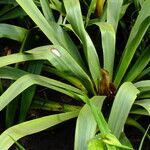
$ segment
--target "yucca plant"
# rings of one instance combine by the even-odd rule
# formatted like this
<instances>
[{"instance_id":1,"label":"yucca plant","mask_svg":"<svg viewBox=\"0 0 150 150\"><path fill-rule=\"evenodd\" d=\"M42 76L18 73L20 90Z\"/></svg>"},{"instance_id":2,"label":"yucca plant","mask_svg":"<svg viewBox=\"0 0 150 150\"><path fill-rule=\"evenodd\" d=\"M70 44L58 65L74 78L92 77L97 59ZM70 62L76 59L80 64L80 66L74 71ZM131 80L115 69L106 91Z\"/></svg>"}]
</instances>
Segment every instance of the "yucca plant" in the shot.
<instances>
[{"instance_id":1,"label":"yucca plant","mask_svg":"<svg viewBox=\"0 0 150 150\"><path fill-rule=\"evenodd\" d=\"M11 126L14 119L16 111L19 107L20 113L18 117L20 123L9 128L0 135L0 149L4 150L9 148L16 141L25 136L44 130L64 121L72 118L77 117L74 150L113 149L133 149L124 132L124 126L126 122L133 125L146 134L145 129L139 124L137 119L134 115L150 115L150 100L149 102L150 81L142 78L149 75L149 69L148 65L150 60L149 48L148 44L139 46L145 34L148 34L148 30L150 23L150 4L149 0L137 2L140 9L138 16L133 25L124 50L119 51L115 45L119 45L117 34L118 24L123 16L131 2L122 0L114 1L110 0L104 1L95 0L87 1L83 1L82 4L77 0L65 0L61 1L57 0L42 0L33 2L32 0L16 0L29 17L34 21L37 26L46 36L50 41L48 45L40 46L26 51L29 40L31 31L20 27L8 24L0 24L0 29L1 37L6 37L21 42L22 45L19 53L11 54L6 56L0 57L0 78L15 80L0 97L0 110L3 110L7 105L6 122L6 126ZM43 106L43 102L36 97L36 85L43 86L65 94L80 102L84 103L83 107L71 107L65 112L44 117L29 121L25 121L25 119L30 107L37 107L41 104L40 108L47 109L45 106L52 107L53 103L48 102ZM98 46L95 45L94 36L89 36L88 31L92 32L96 25L100 29L96 32L101 34L101 38L98 42ZM19 66L19 62L30 61L26 70ZM109 107L104 108L103 113L101 109L104 101L107 103L113 103L109 111ZM81 11L84 4L87 8L87 14L82 15ZM60 80L49 78L51 74L57 75ZM17 107L13 100L22 102ZM118 62L118 57L114 57L118 52L121 56ZM121 26L126 25L122 19ZM14 67L7 65L18 64ZM42 74L47 71L47 76ZM137 51L142 54L139 57ZM115 65L115 61L120 63ZM95 17L93 14L96 9ZM141 149L143 141L139 148ZM56 16L53 12L57 12ZM64 83L61 79L65 79ZM131 118L130 114L134 114ZM149 135L146 136L150 139Z\"/></svg>"}]
</instances>

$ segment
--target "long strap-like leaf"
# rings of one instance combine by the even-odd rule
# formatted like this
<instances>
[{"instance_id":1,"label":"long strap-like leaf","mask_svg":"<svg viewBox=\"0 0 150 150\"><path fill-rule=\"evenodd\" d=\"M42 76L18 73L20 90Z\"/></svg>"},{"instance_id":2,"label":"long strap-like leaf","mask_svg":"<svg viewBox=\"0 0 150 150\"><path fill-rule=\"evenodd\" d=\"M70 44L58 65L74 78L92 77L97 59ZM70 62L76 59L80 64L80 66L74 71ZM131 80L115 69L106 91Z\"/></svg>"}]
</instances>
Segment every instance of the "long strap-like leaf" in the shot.
<instances>
[{"instance_id":1,"label":"long strap-like leaf","mask_svg":"<svg viewBox=\"0 0 150 150\"><path fill-rule=\"evenodd\" d=\"M95 84L96 88L98 88L100 77L100 66L98 56L92 41L85 29L84 26L83 20L82 16L81 11L79 0L64 0L64 4L66 9L67 15L67 19L70 23L74 31L78 36L82 42L85 55L89 68L92 78Z\"/></svg>"},{"instance_id":2,"label":"long strap-like leaf","mask_svg":"<svg viewBox=\"0 0 150 150\"><path fill-rule=\"evenodd\" d=\"M122 57L120 61L119 67L114 81L116 86L120 86L119 85L125 73L128 68L135 53L141 41L147 30L150 25L150 1L148 0L146 0L142 6L141 11L140 10L139 15L132 29L127 43L123 53Z\"/></svg>"},{"instance_id":3,"label":"long strap-like leaf","mask_svg":"<svg viewBox=\"0 0 150 150\"><path fill-rule=\"evenodd\" d=\"M114 28L115 32L117 32L117 28L120 17L122 7L123 1L124 0L107 0L107 5L108 3L107 8L107 22L111 24L112 24L113 28Z\"/></svg>"},{"instance_id":4,"label":"long strap-like leaf","mask_svg":"<svg viewBox=\"0 0 150 150\"><path fill-rule=\"evenodd\" d=\"M113 134L118 138L120 137L122 131L127 118L129 114L131 108L136 98L139 91L131 82L125 82L119 89L115 98L111 111L108 122L110 128Z\"/></svg>"},{"instance_id":5,"label":"long strap-like leaf","mask_svg":"<svg viewBox=\"0 0 150 150\"><path fill-rule=\"evenodd\" d=\"M109 73L111 80L113 77L113 69L114 65L115 51L115 44L116 38L114 29L112 25L108 23L104 22L96 22L95 24L99 27L101 34L102 40L103 56L103 62L104 60L103 64L104 64L103 68L107 70Z\"/></svg>"},{"instance_id":6,"label":"long strap-like leaf","mask_svg":"<svg viewBox=\"0 0 150 150\"><path fill-rule=\"evenodd\" d=\"M150 60L150 46L148 47L144 50L143 51L143 52L139 58L137 60L130 70L125 77L124 81L128 81L132 82L139 74L140 76L140 74L147 65L149 64Z\"/></svg>"},{"instance_id":7,"label":"long strap-like leaf","mask_svg":"<svg viewBox=\"0 0 150 150\"><path fill-rule=\"evenodd\" d=\"M77 122L75 136L75 141L74 150L87 150L87 148L89 140L94 137L96 132L97 124L94 118L90 108L86 103L85 105L81 110L77 119ZM91 102L99 109L101 109L103 102L105 98L104 96L96 96L92 98Z\"/></svg>"},{"instance_id":8,"label":"long strap-like leaf","mask_svg":"<svg viewBox=\"0 0 150 150\"><path fill-rule=\"evenodd\" d=\"M37 25L43 32L47 37L53 44L59 45L66 49L82 67L83 65L83 63L79 53L75 45L68 35L56 22L52 21L50 21L48 22L44 17L40 11L34 3L33 0L25 0L27 1L21 0L16 0L18 3L25 11Z\"/></svg>"},{"instance_id":9,"label":"long strap-like leaf","mask_svg":"<svg viewBox=\"0 0 150 150\"><path fill-rule=\"evenodd\" d=\"M0 38L7 38L21 42L22 42L28 32L29 31L24 28L12 25L6 24L2 24L1 22L0 27Z\"/></svg>"},{"instance_id":10,"label":"long strap-like leaf","mask_svg":"<svg viewBox=\"0 0 150 150\"><path fill-rule=\"evenodd\" d=\"M0 150L7 150L14 144L14 140L16 141L21 138L31 134L39 132L49 128L62 122L68 120L77 116L79 112L80 111L72 111L74 112L69 112L65 113L52 115L36 119L19 124L11 127L5 131L0 135Z\"/></svg>"},{"instance_id":11,"label":"long strap-like leaf","mask_svg":"<svg viewBox=\"0 0 150 150\"><path fill-rule=\"evenodd\" d=\"M25 54L21 53L14 54L2 57L0 57L0 67L24 61L35 60L47 60L55 67L60 71L71 76L74 76L80 79L80 80L90 93L94 93L94 90L91 79L90 78L88 75L82 68L68 52L67 50L59 46L42 46L25 52Z\"/></svg>"},{"instance_id":12,"label":"long strap-like leaf","mask_svg":"<svg viewBox=\"0 0 150 150\"><path fill-rule=\"evenodd\" d=\"M32 85L36 85L35 84L47 87L54 90L58 91L75 98L77 99L78 95L84 96L84 93L78 89L70 85L60 82L56 80L51 79L41 76L32 74L28 74L23 76L16 81L0 96L0 110L1 110L17 96L26 89Z\"/></svg>"}]
</instances>

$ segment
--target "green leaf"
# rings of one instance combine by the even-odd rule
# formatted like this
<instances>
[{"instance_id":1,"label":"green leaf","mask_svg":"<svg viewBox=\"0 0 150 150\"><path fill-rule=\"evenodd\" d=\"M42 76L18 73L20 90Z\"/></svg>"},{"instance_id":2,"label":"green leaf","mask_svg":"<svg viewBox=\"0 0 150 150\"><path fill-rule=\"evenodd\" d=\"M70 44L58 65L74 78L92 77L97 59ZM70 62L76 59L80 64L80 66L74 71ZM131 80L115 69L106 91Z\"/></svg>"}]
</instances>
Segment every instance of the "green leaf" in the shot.
<instances>
[{"instance_id":1,"label":"green leaf","mask_svg":"<svg viewBox=\"0 0 150 150\"><path fill-rule=\"evenodd\" d=\"M129 37L125 48L122 56L120 62L119 67L117 73L115 77L115 81L114 82L117 87L120 83L125 73L128 68L135 53L140 43L148 28L150 24L150 2L149 0L145 0L144 5L143 3L142 8L140 12L139 13L138 18L137 18L135 23L134 26L133 26Z\"/></svg>"},{"instance_id":2,"label":"green leaf","mask_svg":"<svg viewBox=\"0 0 150 150\"><path fill-rule=\"evenodd\" d=\"M22 94L21 104L20 107L19 122L23 122L24 121L29 110L30 106L32 102L32 100L36 90L36 86L34 86L36 85L32 86L26 89ZM41 61L31 61L33 62L29 63L27 72L28 71L30 73L36 74L40 74L43 66L43 62Z\"/></svg>"},{"instance_id":3,"label":"green leaf","mask_svg":"<svg viewBox=\"0 0 150 150\"><path fill-rule=\"evenodd\" d=\"M87 150L87 146L89 147L89 143L88 146L87 144L91 138L93 138L95 135L97 127L97 124L95 120L91 111L91 110L87 104L85 104L85 105L81 110L77 119L76 129L75 134L75 139L74 150ZM99 109L101 109L103 102L105 98L104 96L96 96L92 98L91 103L92 103Z\"/></svg>"},{"instance_id":4,"label":"green leaf","mask_svg":"<svg viewBox=\"0 0 150 150\"><path fill-rule=\"evenodd\" d=\"M25 150L25 149L20 143L16 141L10 136L11 140L12 139L19 149L20 150Z\"/></svg>"},{"instance_id":5,"label":"green leaf","mask_svg":"<svg viewBox=\"0 0 150 150\"><path fill-rule=\"evenodd\" d=\"M50 24L52 20L53 21L55 22L55 20L51 9L49 5L49 1L47 0L40 0L41 6L45 17Z\"/></svg>"},{"instance_id":6,"label":"green leaf","mask_svg":"<svg viewBox=\"0 0 150 150\"><path fill-rule=\"evenodd\" d=\"M6 121L6 126L7 128L13 125L16 119L18 120L18 118L16 118L16 115L18 111L19 102L19 98L21 97L17 96L19 97L16 97L14 101L12 101L8 106L7 104L6 115L5 119ZM19 52L22 52L27 44L26 45L27 42L27 38L30 36L28 36L30 32L28 32L22 42ZM16 64L15 67L16 69L18 66L18 64ZM31 38L30 39L31 41Z\"/></svg>"},{"instance_id":7,"label":"green leaf","mask_svg":"<svg viewBox=\"0 0 150 150\"><path fill-rule=\"evenodd\" d=\"M36 109L40 109L50 111L59 112L63 112L78 111L76 110L80 111L82 107L82 106L71 105L69 104L61 103L61 105L58 101L57 103L56 100L52 99L45 99L47 100L38 97L34 97L33 104L32 102L31 108Z\"/></svg>"},{"instance_id":8,"label":"green leaf","mask_svg":"<svg viewBox=\"0 0 150 150\"><path fill-rule=\"evenodd\" d=\"M133 147L130 141L126 136L124 132L122 132L120 136L119 140L122 144L127 146L133 149Z\"/></svg>"},{"instance_id":9,"label":"green leaf","mask_svg":"<svg viewBox=\"0 0 150 150\"><path fill-rule=\"evenodd\" d=\"M104 22L96 22L98 23L94 23L100 28L102 38L102 42L103 54L103 62L104 60L103 64L104 64L103 68L107 70L109 72L110 76L111 79L113 76L114 59L115 55L115 40L116 42L115 32L112 25L108 23Z\"/></svg>"},{"instance_id":10,"label":"green leaf","mask_svg":"<svg viewBox=\"0 0 150 150\"><path fill-rule=\"evenodd\" d=\"M76 99L79 99L80 94L84 99L84 93L78 89L74 87L64 83L51 79L38 75L30 74L28 74L23 76L16 81L1 95L0 100L0 110L1 110L17 96L26 89L32 85L36 85L35 84L47 87L54 90L61 92L72 97Z\"/></svg>"},{"instance_id":11,"label":"green leaf","mask_svg":"<svg viewBox=\"0 0 150 150\"><path fill-rule=\"evenodd\" d=\"M5 120L5 124L6 128L10 127L15 123L16 113L17 110L19 105L19 97L15 97L14 100L9 103L9 105L7 105L6 110Z\"/></svg>"},{"instance_id":12,"label":"green leaf","mask_svg":"<svg viewBox=\"0 0 150 150\"><path fill-rule=\"evenodd\" d=\"M99 139L95 138L94 138L90 140L88 144L88 150L105 150L103 141Z\"/></svg>"},{"instance_id":13,"label":"green leaf","mask_svg":"<svg viewBox=\"0 0 150 150\"><path fill-rule=\"evenodd\" d=\"M25 51L25 54L21 53L16 54L12 54L7 56L0 57L0 62L1 60L0 67L2 67L11 64L20 62L24 61L35 60L47 60L55 67L60 71L66 73L64 74L68 74L70 76L74 76L78 78L79 78L83 85L85 85L85 86L90 93L94 93L94 88L91 80L87 74L81 67L67 51L67 50L59 46L43 46L27 51Z\"/></svg>"},{"instance_id":14,"label":"green leaf","mask_svg":"<svg viewBox=\"0 0 150 150\"><path fill-rule=\"evenodd\" d=\"M86 58L87 64L88 64L91 75L97 89L98 89L98 86L100 78L100 66L98 56L94 46L91 39L90 38L84 27L81 11L79 0L64 0L64 5L66 9L67 17L67 19L70 23L72 27L72 28L76 34L77 34L80 39L80 41L82 41L84 52Z\"/></svg>"},{"instance_id":15,"label":"green leaf","mask_svg":"<svg viewBox=\"0 0 150 150\"><path fill-rule=\"evenodd\" d=\"M40 11L37 7L32 0L25 0L27 1L21 0L16 0L18 3L31 18L43 32L47 37L53 44L58 45L66 49L71 56L82 66L83 66L83 63L79 53L75 45L70 38L66 32L55 22L51 21L51 23L46 20Z\"/></svg>"},{"instance_id":16,"label":"green leaf","mask_svg":"<svg viewBox=\"0 0 150 150\"><path fill-rule=\"evenodd\" d=\"M1 4L11 4L15 3L15 0L1 0L0 3Z\"/></svg>"},{"instance_id":17,"label":"green leaf","mask_svg":"<svg viewBox=\"0 0 150 150\"><path fill-rule=\"evenodd\" d=\"M98 126L101 133L104 134L110 133L110 130L106 121L102 113L99 108L98 108L91 102L94 97L90 99L86 98L88 99L86 100L88 105L89 105L90 108L96 121Z\"/></svg>"},{"instance_id":18,"label":"green leaf","mask_svg":"<svg viewBox=\"0 0 150 150\"><path fill-rule=\"evenodd\" d=\"M140 91L141 92L149 92L150 90L150 80L145 80L137 82L134 84Z\"/></svg>"},{"instance_id":19,"label":"green leaf","mask_svg":"<svg viewBox=\"0 0 150 150\"><path fill-rule=\"evenodd\" d=\"M21 138L31 134L39 132L49 128L62 122L68 120L77 116L79 112L80 111L72 111L74 112L69 112L65 113L52 115L36 119L19 124L9 128L0 135L0 149L3 150L8 150L13 144L15 139L15 141L16 141ZM13 138L14 140L11 139Z\"/></svg>"},{"instance_id":20,"label":"green leaf","mask_svg":"<svg viewBox=\"0 0 150 150\"><path fill-rule=\"evenodd\" d=\"M121 144L117 138L112 134L103 134L105 135L101 134L100 137L101 137L103 142L110 145L125 149L131 149L131 150L133 149L129 147Z\"/></svg>"},{"instance_id":21,"label":"green leaf","mask_svg":"<svg viewBox=\"0 0 150 150\"><path fill-rule=\"evenodd\" d=\"M144 91L146 92L141 92L138 96L139 99L150 99L150 92L148 91Z\"/></svg>"},{"instance_id":22,"label":"green leaf","mask_svg":"<svg viewBox=\"0 0 150 150\"><path fill-rule=\"evenodd\" d=\"M140 56L130 70L125 77L124 81L130 81L130 82L134 80L142 71L149 63L150 61L150 54L149 50L150 52L150 47L147 47L147 49L143 51L142 55Z\"/></svg>"},{"instance_id":23,"label":"green leaf","mask_svg":"<svg viewBox=\"0 0 150 150\"><path fill-rule=\"evenodd\" d=\"M7 66L3 67L1 67L0 70L0 79L8 79L15 80L26 74L28 74L28 73L22 70L15 68Z\"/></svg>"},{"instance_id":24,"label":"green leaf","mask_svg":"<svg viewBox=\"0 0 150 150\"><path fill-rule=\"evenodd\" d=\"M122 7L123 1L124 0L117 0L113 1L115 0L111 1L113 0L108 0L107 3L108 4L107 7L107 22L111 24L112 24L112 25L114 29L116 33L117 32L117 28L120 17Z\"/></svg>"},{"instance_id":25,"label":"green leaf","mask_svg":"<svg viewBox=\"0 0 150 150\"><path fill-rule=\"evenodd\" d=\"M140 79L146 75L148 75L150 72L150 67L149 67L145 69L139 74L139 75L136 79L136 81Z\"/></svg>"},{"instance_id":26,"label":"green leaf","mask_svg":"<svg viewBox=\"0 0 150 150\"><path fill-rule=\"evenodd\" d=\"M133 0L133 2L137 10L141 8L140 7L144 4L142 3L146 0Z\"/></svg>"},{"instance_id":27,"label":"green leaf","mask_svg":"<svg viewBox=\"0 0 150 150\"><path fill-rule=\"evenodd\" d=\"M120 19L118 20L122 19L122 18L125 14L128 8L131 3L131 1L128 1L126 5L125 3L122 7L120 14Z\"/></svg>"},{"instance_id":28,"label":"green leaf","mask_svg":"<svg viewBox=\"0 0 150 150\"><path fill-rule=\"evenodd\" d=\"M131 108L136 98L139 91L133 84L129 82L124 82L126 83L122 84L117 93L115 97L115 99L112 106L108 122L110 128L113 134L118 138L120 137L122 131Z\"/></svg>"},{"instance_id":29,"label":"green leaf","mask_svg":"<svg viewBox=\"0 0 150 150\"><path fill-rule=\"evenodd\" d=\"M133 114L140 115L144 115L149 116L148 110L147 112L144 108L135 108L137 109L132 109L130 113Z\"/></svg>"},{"instance_id":30,"label":"green leaf","mask_svg":"<svg viewBox=\"0 0 150 150\"><path fill-rule=\"evenodd\" d=\"M44 67L43 70L52 74L54 74L68 81L73 85L80 89L86 93L88 93L85 86L83 84L80 80L81 79L76 78L78 77L70 76L67 74L57 70L57 69L50 67Z\"/></svg>"},{"instance_id":31,"label":"green leaf","mask_svg":"<svg viewBox=\"0 0 150 150\"><path fill-rule=\"evenodd\" d=\"M134 103L136 105L142 106L146 111L147 109L147 111L149 114L150 116L150 99L145 99L143 100L139 100Z\"/></svg>"},{"instance_id":32,"label":"green leaf","mask_svg":"<svg viewBox=\"0 0 150 150\"><path fill-rule=\"evenodd\" d=\"M29 31L24 28L12 25L6 24L1 23L0 26L0 38L7 38L21 42L22 42L28 32Z\"/></svg>"},{"instance_id":33,"label":"green leaf","mask_svg":"<svg viewBox=\"0 0 150 150\"><path fill-rule=\"evenodd\" d=\"M86 17L86 21L84 22L86 22L86 26L87 26L90 19L91 14L94 13L96 6L97 0L91 0L90 7L89 5L88 12Z\"/></svg>"},{"instance_id":34,"label":"green leaf","mask_svg":"<svg viewBox=\"0 0 150 150\"><path fill-rule=\"evenodd\" d=\"M51 48L50 50L47 50L51 53L47 56L45 56L49 58L47 58L52 64L54 66L60 71L65 73L66 74L70 76L74 76L78 78L83 84L87 89L88 92L93 94L94 93L95 93L93 85L91 80L84 70L82 69L66 50L62 48L57 46L57 49L52 47ZM34 51L35 53L37 52L35 51Z\"/></svg>"},{"instance_id":35,"label":"green leaf","mask_svg":"<svg viewBox=\"0 0 150 150\"><path fill-rule=\"evenodd\" d=\"M17 4L16 6L15 6L11 8L9 8L2 13L0 15L0 21L2 22L3 21L4 23L5 20L14 19L19 17L23 17L27 15Z\"/></svg>"},{"instance_id":36,"label":"green leaf","mask_svg":"<svg viewBox=\"0 0 150 150\"><path fill-rule=\"evenodd\" d=\"M147 130L146 130L142 139L138 150L142 150L142 145L143 147L144 140L150 128L150 124L147 128Z\"/></svg>"},{"instance_id":37,"label":"green leaf","mask_svg":"<svg viewBox=\"0 0 150 150\"><path fill-rule=\"evenodd\" d=\"M62 2L58 0L50 0L51 4L50 2L50 7L53 9L58 11L61 15L65 15L66 14L64 6Z\"/></svg>"}]
</instances>

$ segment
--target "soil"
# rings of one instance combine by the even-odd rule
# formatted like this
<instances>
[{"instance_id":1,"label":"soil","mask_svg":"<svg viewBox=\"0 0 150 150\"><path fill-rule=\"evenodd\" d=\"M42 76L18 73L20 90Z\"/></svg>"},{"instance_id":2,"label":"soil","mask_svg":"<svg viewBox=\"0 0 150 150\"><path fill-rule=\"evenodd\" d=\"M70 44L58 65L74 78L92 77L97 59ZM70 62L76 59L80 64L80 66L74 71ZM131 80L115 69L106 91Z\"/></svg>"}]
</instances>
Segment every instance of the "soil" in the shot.
<instances>
[{"instance_id":1,"label":"soil","mask_svg":"<svg viewBox=\"0 0 150 150\"><path fill-rule=\"evenodd\" d=\"M135 128L130 126L131 127L127 127L126 130L126 135L132 144L134 148L134 150L138 150L139 146L143 136L143 134L139 132L139 130ZM145 138L142 148L142 150L150 150L150 141L146 138Z\"/></svg>"}]
</instances>

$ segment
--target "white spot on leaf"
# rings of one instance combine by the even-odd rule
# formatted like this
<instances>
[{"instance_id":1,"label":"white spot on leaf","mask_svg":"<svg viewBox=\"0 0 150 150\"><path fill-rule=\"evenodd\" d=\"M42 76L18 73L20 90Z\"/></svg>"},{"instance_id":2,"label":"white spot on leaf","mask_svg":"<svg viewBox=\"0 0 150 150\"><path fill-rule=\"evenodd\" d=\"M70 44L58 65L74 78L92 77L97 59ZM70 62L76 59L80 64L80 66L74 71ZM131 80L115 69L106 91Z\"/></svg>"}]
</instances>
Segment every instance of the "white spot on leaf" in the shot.
<instances>
[{"instance_id":1,"label":"white spot on leaf","mask_svg":"<svg viewBox=\"0 0 150 150\"><path fill-rule=\"evenodd\" d=\"M54 48L50 50L52 51L52 53L59 57L61 56L60 52L56 49Z\"/></svg>"}]
</instances>

